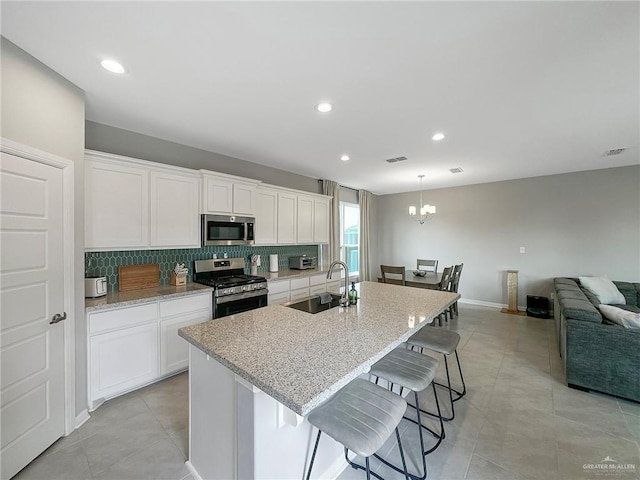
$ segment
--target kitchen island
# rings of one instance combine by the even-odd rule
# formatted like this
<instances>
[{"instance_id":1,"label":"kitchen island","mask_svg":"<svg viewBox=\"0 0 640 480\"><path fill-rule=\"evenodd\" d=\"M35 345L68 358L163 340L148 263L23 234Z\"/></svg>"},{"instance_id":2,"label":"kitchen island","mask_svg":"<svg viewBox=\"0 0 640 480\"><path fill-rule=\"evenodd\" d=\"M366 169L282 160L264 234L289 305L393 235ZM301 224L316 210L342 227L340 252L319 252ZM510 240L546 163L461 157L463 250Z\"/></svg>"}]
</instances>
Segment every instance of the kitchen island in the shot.
<instances>
[{"instance_id":1,"label":"kitchen island","mask_svg":"<svg viewBox=\"0 0 640 480\"><path fill-rule=\"evenodd\" d=\"M180 329L179 334L190 343L190 439L189 466L196 476L204 479L241 478L302 478L311 447L311 426L303 419L309 412L350 381L369 370L370 366L412 335L459 298L458 294L368 282L359 283L360 300L356 306L335 308L316 314L310 314L278 304ZM320 479L335 477L345 466L340 446L327 437L321 442L314 471Z\"/></svg>"}]
</instances>

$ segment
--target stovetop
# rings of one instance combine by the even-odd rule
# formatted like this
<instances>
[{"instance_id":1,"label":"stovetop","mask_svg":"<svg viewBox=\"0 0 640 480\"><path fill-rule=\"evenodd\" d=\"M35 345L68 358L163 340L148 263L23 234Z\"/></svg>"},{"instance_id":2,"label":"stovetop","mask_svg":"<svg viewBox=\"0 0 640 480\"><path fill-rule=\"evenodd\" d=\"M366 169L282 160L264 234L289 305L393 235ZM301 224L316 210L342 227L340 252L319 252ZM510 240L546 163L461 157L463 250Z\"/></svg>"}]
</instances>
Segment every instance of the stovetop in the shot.
<instances>
[{"instance_id":1,"label":"stovetop","mask_svg":"<svg viewBox=\"0 0 640 480\"><path fill-rule=\"evenodd\" d=\"M194 277L194 282L207 285L216 288L223 288L242 285L248 285L258 283L267 282L264 277L241 274L236 274L221 276L210 276L206 274L196 274Z\"/></svg>"},{"instance_id":2,"label":"stovetop","mask_svg":"<svg viewBox=\"0 0 640 480\"><path fill-rule=\"evenodd\" d=\"M200 260L194 262L194 282L210 286L215 289L214 296L218 297L267 289L267 280L263 277L244 274L245 263L243 258L233 258L231 259L222 259Z\"/></svg>"}]
</instances>

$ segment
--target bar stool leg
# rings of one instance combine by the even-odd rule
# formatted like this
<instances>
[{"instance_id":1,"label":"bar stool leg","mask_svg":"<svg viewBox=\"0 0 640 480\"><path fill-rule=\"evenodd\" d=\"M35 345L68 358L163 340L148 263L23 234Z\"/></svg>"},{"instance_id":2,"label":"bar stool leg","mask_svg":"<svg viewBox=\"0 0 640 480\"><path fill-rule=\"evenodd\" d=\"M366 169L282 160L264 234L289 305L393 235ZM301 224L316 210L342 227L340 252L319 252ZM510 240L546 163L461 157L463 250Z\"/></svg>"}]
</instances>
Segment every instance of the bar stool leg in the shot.
<instances>
[{"instance_id":1,"label":"bar stool leg","mask_svg":"<svg viewBox=\"0 0 640 480\"><path fill-rule=\"evenodd\" d=\"M320 438L321 434L321 430L318 430L318 432L311 459L308 472L305 480L309 480L313 466L313 465L317 451Z\"/></svg>"}]
</instances>

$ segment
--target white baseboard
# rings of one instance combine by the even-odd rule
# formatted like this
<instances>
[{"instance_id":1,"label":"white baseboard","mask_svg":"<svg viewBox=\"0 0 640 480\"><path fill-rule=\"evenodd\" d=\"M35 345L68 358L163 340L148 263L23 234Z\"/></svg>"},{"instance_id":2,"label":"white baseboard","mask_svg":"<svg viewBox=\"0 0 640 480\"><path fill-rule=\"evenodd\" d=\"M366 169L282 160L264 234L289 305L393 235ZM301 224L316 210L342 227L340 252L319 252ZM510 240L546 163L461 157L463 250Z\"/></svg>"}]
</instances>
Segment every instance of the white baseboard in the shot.
<instances>
[{"instance_id":1,"label":"white baseboard","mask_svg":"<svg viewBox=\"0 0 640 480\"><path fill-rule=\"evenodd\" d=\"M348 464L342 455L333 461L325 471L320 474L317 478L322 479L327 479L336 480L345 469L348 465Z\"/></svg>"},{"instance_id":2,"label":"white baseboard","mask_svg":"<svg viewBox=\"0 0 640 480\"><path fill-rule=\"evenodd\" d=\"M90 419L90 417L89 413L87 409L84 409L80 414L76 416L75 423L75 429L77 429L83 425L84 423Z\"/></svg>"},{"instance_id":3,"label":"white baseboard","mask_svg":"<svg viewBox=\"0 0 640 480\"><path fill-rule=\"evenodd\" d=\"M459 303L474 305L483 306L500 309L505 308L509 305L499 303L489 302L478 300L468 299L464 298L466 299L460 298ZM518 306L518 309L522 311L526 311L526 306Z\"/></svg>"},{"instance_id":4,"label":"white baseboard","mask_svg":"<svg viewBox=\"0 0 640 480\"><path fill-rule=\"evenodd\" d=\"M202 478L197 471L193 466L189 460L188 459L185 463L186 466L189 471L194 478L196 480L203 480Z\"/></svg>"}]
</instances>

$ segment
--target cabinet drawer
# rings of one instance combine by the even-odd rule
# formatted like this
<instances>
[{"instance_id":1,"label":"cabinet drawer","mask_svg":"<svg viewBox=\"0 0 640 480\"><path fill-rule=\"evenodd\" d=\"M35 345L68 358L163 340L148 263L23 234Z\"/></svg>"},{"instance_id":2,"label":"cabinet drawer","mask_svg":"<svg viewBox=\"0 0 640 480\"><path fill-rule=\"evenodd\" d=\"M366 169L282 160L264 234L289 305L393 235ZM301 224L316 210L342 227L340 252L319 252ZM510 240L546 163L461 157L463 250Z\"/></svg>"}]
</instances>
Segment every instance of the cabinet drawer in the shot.
<instances>
[{"instance_id":1,"label":"cabinet drawer","mask_svg":"<svg viewBox=\"0 0 640 480\"><path fill-rule=\"evenodd\" d=\"M162 301L160 303L160 317L165 317L187 313L210 308L212 307L212 293L210 292L206 294L184 297L172 300Z\"/></svg>"},{"instance_id":2,"label":"cabinet drawer","mask_svg":"<svg viewBox=\"0 0 640 480\"><path fill-rule=\"evenodd\" d=\"M340 291L343 285L343 282L339 281L328 281L326 284L326 290L327 292L340 293Z\"/></svg>"},{"instance_id":3,"label":"cabinet drawer","mask_svg":"<svg viewBox=\"0 0 640 480\"><path fill-rule=\"evenodd\" d=\"M289 301L289 293L287 290L287 292L268 295L268 305L276 305L286 303Z\"/></svg>"},{"instance_id":4,"label":"cabinet drawer","mask_svg":"<svg viewBox=\"0 0 640 480\"><path fill-rule=\"evenodd\" d=\"M310 295L317 295L321 293L323 293L327 291L326 285L324 283L321 285L315 285L310 287L309 289Z\"/></svg>"},{"instance_id":5,"label":"cabinet drawer","mask_svg":"<svg viewBox=\"0 0 640 480\"><path fill-rule=\"evenodd\" d=\"M304 277L291 279L291 287L290 287L292 291L297 289L304 288L308 288L309 286L309 277Z\"/></svg>"},{"instance_id":6,"label":"cabinet drawer","mask_svg":"<svg viewBox=\"0 0 640 480\"><path fill-rule=\"evenodd\" d=\"M314 275L310 277L309 278L309 282L310 286L319 285L325 285L326 283L326 275L324 274L320 274L318 275Z\"/></svg>"},{"instance_id":7,"label":"cabinet drawer","mask_svg":"<svg viewBox=\"0 0 640 480\"><path fill-rule=\"evenodd\" d=\"M289 280L283 280L279 281L268 281L268 290L270 295L273 294L287 292L288 294L290 287Z\"/></svg>"},{"instance_id":8,"label":"cabinet drawer","mask_svg":"<svg viewBox=\"0 0 640 480\"><path fill-rule=\"evenodd\" d=\"M157 302L147 304L99 313L92 313L89 317L89 334L99 333L115 329L127 327L133 325L157 320L158 312Z\"/></svg>"},{"instance_id":9,"label":"cabinet drawer","mask_svg":"<svg viewBox=\"0 0 640 480\"><path fill-rule=\"evenodd\" d=\"M305 298L309 296L309 289L308 287L306 288L297 289L295 290L291 290L290 295L290 301L294 301Z\"/></svg>"}]
</instances>

